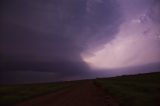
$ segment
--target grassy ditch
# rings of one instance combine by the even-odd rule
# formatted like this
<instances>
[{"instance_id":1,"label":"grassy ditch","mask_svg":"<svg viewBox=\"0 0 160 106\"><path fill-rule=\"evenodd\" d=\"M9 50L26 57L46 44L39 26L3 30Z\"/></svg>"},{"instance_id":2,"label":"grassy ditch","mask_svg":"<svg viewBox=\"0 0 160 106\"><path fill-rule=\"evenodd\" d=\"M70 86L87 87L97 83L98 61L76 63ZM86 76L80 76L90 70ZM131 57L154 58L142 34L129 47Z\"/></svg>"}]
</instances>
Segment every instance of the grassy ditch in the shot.
<instances>
[{"instance_id":1,"label":"grassy ditch","mask_svg":"<svg viewBox=\"0 0 160 106\"><path fill-rule=\"evenodd\" d=\"M25 100L31 99L31 98L47 94L53 92L57 92L55 91L63 89L72 85L70 84L72 83L45 83L47 84L43 83L45 84L32 84L16 85L0 85L0 106L11 106L19 102L21 102Z\"/></svg>"},{"instance_id":2,"label":"grassy ditch","mask_svg":"<svg viewBox=\"0 0 160 106\"><path fill-rule=\"evenodd\" d=\"M136 75L120 76L118 77L97 79L96 78L95 83L103 88L106 92L111 94L112 96L116 98L120 105L121 106L160 106L160 72L157 72L155 73L142 74Z\"/></svg>"}]
</instances>

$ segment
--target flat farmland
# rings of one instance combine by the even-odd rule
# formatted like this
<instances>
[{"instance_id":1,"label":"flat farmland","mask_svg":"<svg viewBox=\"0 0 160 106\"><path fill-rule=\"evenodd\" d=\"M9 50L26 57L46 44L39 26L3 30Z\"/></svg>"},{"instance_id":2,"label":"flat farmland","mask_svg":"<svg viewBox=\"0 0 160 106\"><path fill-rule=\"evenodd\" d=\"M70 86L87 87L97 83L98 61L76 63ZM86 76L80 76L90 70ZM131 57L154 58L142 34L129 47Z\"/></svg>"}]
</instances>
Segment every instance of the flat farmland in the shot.
<instances>
[{"instance_id":1,"label":"flat farmland","mask_svg":"<svg viewBox=\"0 0 160 106\"><path fill-rule=\"evenodd\" d=\"M66 82L64 83L50 83L34 84L25 84L19 85L21 84L13 85L0 85L0 106L11 106L19 102L20 102L30 99L40 96L42 96L48 94L52 92L56 92L65 88L67 88L73 84L71 83Z\"/></svg>"},{"instance_id":2,"label":"flat farmland","mask_svg":"<svg viewBox=\"0 0 160 106\"><path fill-rule=\"evenodd\" d=\"M108 93L112 95L118 101L121 106L160 106L160 72L158 72L154 73L142 74L136 75L132 75L120 76L118 77L97 79L96 78L95 83L102 88Z\"/></svg>"}]
</instances>

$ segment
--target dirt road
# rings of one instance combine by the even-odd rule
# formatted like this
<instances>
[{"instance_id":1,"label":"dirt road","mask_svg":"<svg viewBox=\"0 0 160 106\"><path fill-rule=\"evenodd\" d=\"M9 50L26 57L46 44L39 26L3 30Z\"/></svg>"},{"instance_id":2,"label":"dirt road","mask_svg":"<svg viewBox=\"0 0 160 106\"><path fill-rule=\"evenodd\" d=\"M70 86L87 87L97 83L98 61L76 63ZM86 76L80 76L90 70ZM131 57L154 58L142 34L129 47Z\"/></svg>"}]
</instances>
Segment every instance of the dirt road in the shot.
<instances>
[{"instance_id":1,"label":"dirt road","mask_svg":"<svg viewBox=\"0 0 160 106\"><path fill-rule=\"evenodd\" d=\"M84 81L70 88L55 93L40 97L24 102L16 105L17 106L118 106L116 102L108 95L106 95L106 94L103 90L96 86L94 84L92 81Z\"/></svg>"}]
</instances>

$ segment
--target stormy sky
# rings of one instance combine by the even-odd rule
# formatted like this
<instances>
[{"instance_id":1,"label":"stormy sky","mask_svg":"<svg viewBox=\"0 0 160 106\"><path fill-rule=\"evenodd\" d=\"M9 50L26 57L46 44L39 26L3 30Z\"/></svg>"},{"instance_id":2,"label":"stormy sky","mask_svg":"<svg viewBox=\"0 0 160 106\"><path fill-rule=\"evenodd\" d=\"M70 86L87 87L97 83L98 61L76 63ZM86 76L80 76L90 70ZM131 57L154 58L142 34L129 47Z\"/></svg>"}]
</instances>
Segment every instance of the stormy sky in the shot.
<instances>
[{"instance_id":1,"label":"stormy sky","mask_svg":"<svg viewBox=\"0 0 160 106\"><path fill-rule=\"evenodd\" d=\"M1 63L0 67L1 81L2 83L21 82L19 83L31 82L56 81L78 79L89 78L113 75L137 73L155 71L160 71L160 21L160 0L13 0L2 0L0 8L1 15L0 16L0 24L1 28L0 33L0 53Z\"/></svg>"}]
</instances>

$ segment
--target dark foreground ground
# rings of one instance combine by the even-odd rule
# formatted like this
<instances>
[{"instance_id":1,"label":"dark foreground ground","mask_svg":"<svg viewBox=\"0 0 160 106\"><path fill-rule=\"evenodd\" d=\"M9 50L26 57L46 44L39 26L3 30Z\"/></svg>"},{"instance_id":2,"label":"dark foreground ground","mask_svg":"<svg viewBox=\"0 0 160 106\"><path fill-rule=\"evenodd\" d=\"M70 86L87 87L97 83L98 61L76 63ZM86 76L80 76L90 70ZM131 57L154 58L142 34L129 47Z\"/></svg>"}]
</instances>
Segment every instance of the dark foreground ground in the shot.
<instances>
[{"instance_id":1,"label":"dark foreground ground","mask_svg":"<svg viewBox=\"0 0 160 106\"><path fill-rule=\"evenodd\" d=\"M116 77L108 78L103 78L97 79L95 80L96 84L102 88L108 93L115 97L118 102L120 106L160 106L160 72L153 72L155 73L150 73L134 75L128 75Z\"/></svg>"},{"instance_id":2,"label":"dark foreground ground","mask_svg":"<svg viewBox=\"0 0 160 106\"><path fill-rule=\"evenodd\" d=\"M16 85L0 85L0 106L160 106L160 72L156 72L154 73L143 74L135 75L130 75L108 78L103 78L92 80L73 81L57 83L32 84Z\"/></svg>"},{"instance_id":3,"label":"dark foreground ground","mask_svg":"<svg viewBox=\"0 0 160 106\"><path fill-rule=\"evenodd\" d=\"M41 97L24 102L16 105L17 106L118 106L118 105L110 96L106 94L103 90L96 86L95 85L93 81L83 81L78 84L75 85L70 88L54 93Z\"/></svg>"}]
</instances>

